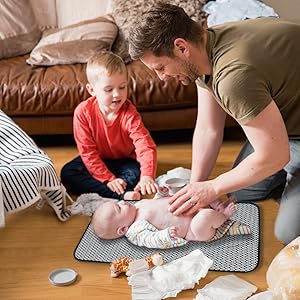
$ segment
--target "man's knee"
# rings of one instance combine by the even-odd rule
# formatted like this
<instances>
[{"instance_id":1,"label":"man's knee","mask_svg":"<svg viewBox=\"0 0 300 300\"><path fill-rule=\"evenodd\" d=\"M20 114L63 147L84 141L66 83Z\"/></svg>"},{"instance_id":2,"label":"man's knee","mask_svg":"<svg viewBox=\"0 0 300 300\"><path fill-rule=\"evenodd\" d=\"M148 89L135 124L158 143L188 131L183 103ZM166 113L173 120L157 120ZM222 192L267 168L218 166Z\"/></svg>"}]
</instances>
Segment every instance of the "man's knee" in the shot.
<instances>
[{"instance_id":1,"label":"man's knee","mask_svg":"<svg viewBox=\"0 0 300 300\"><path fill-rule=\"evenodd\" d=\"M286 222L279 222L277 218L275 225L274 232L276 239L283 243L285 245L286 245L299 236L300 234L299 222L295 223L296 224L291 223L289 224Z\"/></svg>"},{"instance_id":2,"label":"man's knee","mask_svg":"<svg viewBox=\"0 0 300 300\"><path fill-rule=\"evenodd\" d=\"M234 196L237 200L237 202L243 202L252 201L263 200L271 198L277 199L280 198L283 192L285 185L285 181L280 182L280 180L278 183L273 185L273 186L264 187L261 182L259 183L250 187L237 191L229 194L229 196Z\"/></svg>"}]
</instances>

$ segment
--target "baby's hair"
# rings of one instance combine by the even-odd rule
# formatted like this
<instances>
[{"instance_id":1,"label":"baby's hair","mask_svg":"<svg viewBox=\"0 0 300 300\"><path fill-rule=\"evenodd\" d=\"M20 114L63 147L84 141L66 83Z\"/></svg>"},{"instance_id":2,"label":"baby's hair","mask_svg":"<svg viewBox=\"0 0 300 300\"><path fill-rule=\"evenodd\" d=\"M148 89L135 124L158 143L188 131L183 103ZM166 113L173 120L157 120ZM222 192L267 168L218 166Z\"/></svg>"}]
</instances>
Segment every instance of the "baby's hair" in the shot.
<instances>
[{"instance_id":1,"label":"baby's hair","mask_svg":"<svg viewBox=\"0 0 300 300\"><path fill-rule=\"evenodd\" d=\"M108 202L115 202L112 200L108 200L110 201L104 201L95 211L91 219L91 223L94 233L99 237L103 239L113 239L119 237L114 230L116 229L113 227L118 225L109 222L110 216L108 215L104 215L102 209L104 205Z\"/></svg>"},{"instance_id":2,"label":"baby's hair","mask_svg":"<svg viewBox=\"0 0 300 300\"><path fill-rule=\"evenodd\" d=\"M93 83L100 76L104 74L110 76L118 73L120 74L125 73L127 76L127 69L125 64L121 57L117 55L110 51L100 51L95 54L88 59L86 70L87 78L90 83Z\"/></svg>"}]
</instances>

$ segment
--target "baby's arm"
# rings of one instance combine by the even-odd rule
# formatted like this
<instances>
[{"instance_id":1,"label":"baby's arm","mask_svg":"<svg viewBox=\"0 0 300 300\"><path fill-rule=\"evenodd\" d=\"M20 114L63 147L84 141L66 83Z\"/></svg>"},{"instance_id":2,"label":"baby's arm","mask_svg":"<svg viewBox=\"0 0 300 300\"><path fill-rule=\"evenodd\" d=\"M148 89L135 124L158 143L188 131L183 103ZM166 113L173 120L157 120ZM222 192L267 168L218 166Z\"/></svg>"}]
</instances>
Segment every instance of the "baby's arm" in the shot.
<instances>
[{"instance_id":1,"label":"baby's arm","mask_svg":"<svg viewBox=\"0 0 300 300\"><path fill-rule=\"evenodd\" d=\"M184 245L188 242L183 239L176 236L177 228L173 227L167 228L162 230L158 230L158 229L148 222L144 220L140 220L133 223L127 231L126 236L130 242L136 245L140 246L144 246L148 248L156 248L163 249L176 247Z\"/></svg>"}]
</instances>

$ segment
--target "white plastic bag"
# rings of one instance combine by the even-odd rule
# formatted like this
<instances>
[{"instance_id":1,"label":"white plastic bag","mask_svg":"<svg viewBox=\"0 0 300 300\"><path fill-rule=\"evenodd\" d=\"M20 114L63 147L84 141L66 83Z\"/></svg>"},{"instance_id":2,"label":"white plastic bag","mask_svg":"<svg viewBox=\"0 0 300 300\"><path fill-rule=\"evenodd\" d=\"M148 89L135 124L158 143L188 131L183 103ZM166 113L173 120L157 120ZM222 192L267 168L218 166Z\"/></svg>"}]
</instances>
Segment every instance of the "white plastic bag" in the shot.
<instances>
[{"instance_id":1,"label":"white plastic bag","mask_svg":"<svg viewBox=\"0 0 300 300\"><path fill-rule=\"evenodd\" d=\"M267 271L266 277L269 288L274 294L274 299L279 300L300 300L300 236L299 236L279 252L270 265Z\"/></svg>"}]
</instances>

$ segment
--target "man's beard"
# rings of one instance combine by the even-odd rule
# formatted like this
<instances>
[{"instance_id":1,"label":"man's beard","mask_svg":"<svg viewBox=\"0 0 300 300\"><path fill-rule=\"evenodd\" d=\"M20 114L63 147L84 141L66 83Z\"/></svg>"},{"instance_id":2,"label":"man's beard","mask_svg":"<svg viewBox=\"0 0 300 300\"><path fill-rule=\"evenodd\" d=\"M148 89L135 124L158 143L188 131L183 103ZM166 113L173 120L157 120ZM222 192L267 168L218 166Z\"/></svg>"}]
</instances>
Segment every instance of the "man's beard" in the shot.
<instances>
[{"instance_id":1,"label":"man's beard","mask_svg":"<svg viewBox=\"0 0 300 300\"><path fill-rule=\"evenodd\" d=\"M180 80L183 85L188 85L191 83L196 81L199 76L201 76L200 72L199 71L197 66L193 64L183 60L182 59L181 64L184 69L186 74L184 79L182 80Z\"/></svg>"}]
</instances>

